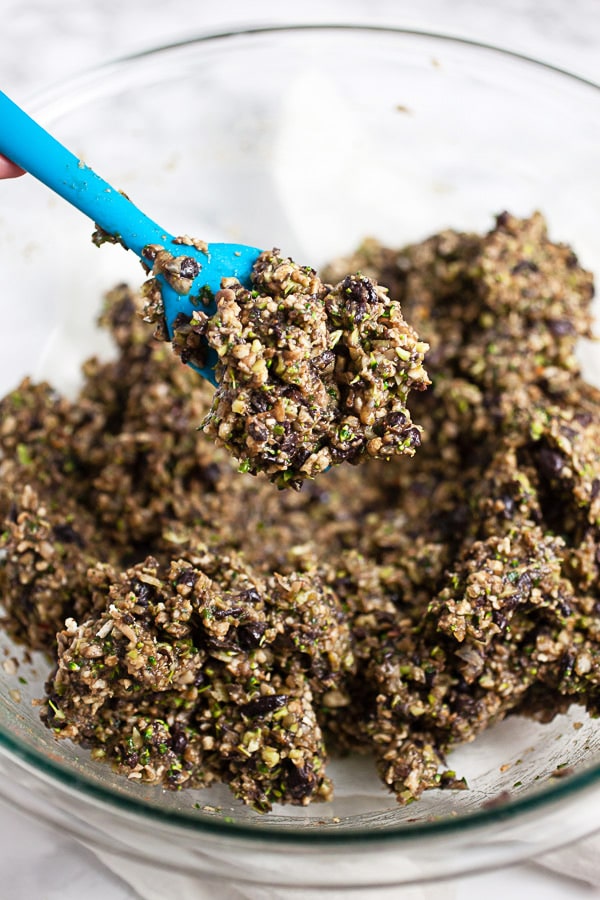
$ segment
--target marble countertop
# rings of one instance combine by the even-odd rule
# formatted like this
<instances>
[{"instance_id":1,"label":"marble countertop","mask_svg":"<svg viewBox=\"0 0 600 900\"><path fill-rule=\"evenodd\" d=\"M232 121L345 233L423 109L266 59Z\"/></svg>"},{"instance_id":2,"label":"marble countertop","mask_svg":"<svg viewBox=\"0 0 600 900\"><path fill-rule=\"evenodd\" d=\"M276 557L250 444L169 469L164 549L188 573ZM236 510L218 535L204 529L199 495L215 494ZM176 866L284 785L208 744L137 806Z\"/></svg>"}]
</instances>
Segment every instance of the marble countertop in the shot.
<instances>
[{"instance_id":1,"label":"marble countertop","mask_svg":"<svg viewBox=\"0 0 600 900\"><path fill-rule=\"evenodd\" d=\"M0 69L3 87L18 99L44 85L100 62L154 45L182 39L203 32L218 31L236 25L276 24L283 22L355 22L393 25L463 36L521 52L596 81L600 78L600 6L597 0L491 0L485 4L477 0L304 0L300 3L281 3L276 0L253 0L252 4L231 0L216 4L205 1L174 0L160 4L145 0L104 0L100 3L82 3L77 0L1 0L2 27L0 31Z\"/></svg>"},{"instance_id":2,"label":"marble countertop","mask_svg":"<svg viewBox=\"0 0 600 900\"><path fill-rule=\"evenodd\" d=\"M253 0L252 4L231 0L216 4L201 0L174 0L160 4L147 0L104 0L96 3L73 0L0 0L0 86L19 101L38 90L95 64L151 46L187 38L200 33L230 29L232 25L278 24L284 22L354 22L392 25L452 34L499 45L566 69L595 82L600 82L600 0L432 0L308 0L295 4L283 4L273 0ZM104 866L90 850L0 804L0 831L3 836L0 852L1 896L11 900L81 900L132 900L143 896L130 884ZM529 900L600 897L600 891L583 881L559 875L532 862L502 871L465 878L449 884L395 891L392 896L413 900L459 900L482 895L491 900L512 894ZM259 900L271 900L269 892L258 892Z\"/></svg>"}]
</instances>

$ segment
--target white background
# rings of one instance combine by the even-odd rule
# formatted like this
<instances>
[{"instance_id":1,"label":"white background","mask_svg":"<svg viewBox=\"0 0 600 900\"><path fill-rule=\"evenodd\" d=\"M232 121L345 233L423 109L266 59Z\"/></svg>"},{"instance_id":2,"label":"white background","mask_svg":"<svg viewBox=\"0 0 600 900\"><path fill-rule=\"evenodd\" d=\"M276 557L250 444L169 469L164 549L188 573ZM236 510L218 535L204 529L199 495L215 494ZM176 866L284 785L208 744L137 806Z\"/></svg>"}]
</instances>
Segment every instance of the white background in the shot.
<instances>
[{"instance_id":1,"label":"white background","mask_svg":"<svg viewBox=\"0 0 600 900\"><path fill-rule=\"evenodd\" d=\"M394 25L464 36L513 49L600 82L600 0L375 0L301 0L295 3L272 0L210 0L69 0L0 0L0 87L20 102L37 90L100 62L150 46L182 39L204 32L226 30L235 25L346 21ZM91 852L13 810L0 806L0 900L131 900L141 895L102 865ZM508 896L530 900L563 900L567 898L600 898L600 891L583 882L558 875L534 863L417 891L420 900L461 900L483 896L488 900L504 900ZM600 881L600 854L597 866ZM578 860L576 849L570 856Z\"/></svg>"}]
</instances>

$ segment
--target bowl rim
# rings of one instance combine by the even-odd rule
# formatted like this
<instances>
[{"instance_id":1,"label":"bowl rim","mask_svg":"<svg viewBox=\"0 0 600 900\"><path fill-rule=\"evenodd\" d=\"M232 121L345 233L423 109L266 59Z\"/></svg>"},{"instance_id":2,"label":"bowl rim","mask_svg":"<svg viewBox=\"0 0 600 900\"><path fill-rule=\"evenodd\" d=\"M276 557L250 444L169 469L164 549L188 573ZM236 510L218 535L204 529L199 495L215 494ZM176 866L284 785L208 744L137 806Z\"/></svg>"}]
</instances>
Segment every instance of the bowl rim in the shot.
<instances>
[{"instance_id":1,"label":"bowl rim","mask_svg":"<svg viewBox=\"0 0 600 900\"><path fill-rule=\"evenodd\" d=\"M68 791L75 791L86 798L115 812L193 832L260 842L268 840L270 844L301 845L305 848L340 845L369 846L405 843L452 834L470 832L481 827L517 819L579 794L600 781L600 763L550 784L542 791L497 805L438 820L430 820L370 831L364 828L322 829L284 827L260 823L259 827L202 814L201 810L179 811L147 805L144 801L118 793L87 779L72 769L21 743L0 728L0 752L32 769L36 774ZM97 64L34 92L29 97L28 106L32 111L47 110L51 118L61 113L52 110L52 104L69 94L102 80L105 74L126 69L147 58L154 58L192 47L240 38L303 32L370 33L428 40L441 46L460 46L492 53L501 59L510 60L556 75L569 82L600 91L600 83L529 55L470 38L424 30L356 22L350 23L323 22L319 23L295 23L253 26L203 33L187 38L153 46Z\"/></svg>"},{"instance_id":2,"label":"bowl rim","mask_svg":"<svg viewBox=\"0 0 600 900\"><path fill-rule=\"evenodd\" d=\"M500 57L529 64L535 68L547 71L596 90L600 89L600 82L573 72L559 65L538 59L523 52L504 48L495 44L461 36L426 30L356 22L327 22L321 23L293 23L251 26L201 33L191 37L156 45L116 57L84 69L72 75L59 80L31 93L27 99L32 109L37 111L38 105L45 105L68 90L74 90L115 68L126 67L148 57L155 57L192 46L238 38L284 33L317 32L360 32L388 34L410 38L422 38L440 42L441 44L462 46L492 52Z\"/></svg>"},{"instance_id":3,"label":"bowl rim","mask_svg":"<svg viewBox=\"0 0 600 900\"><path fill-rule=\"evenodd\" d=\"M61 790L84 795L85 799L119 814L152 821L168 827L173 826L188 832L241 839L262 844L267 839L270 845L302 845L305 849L352 845L355 849L388 845L396 841L403 844L460 833L465 834L484 827L512 821L572 797L600 782L600 764L565 778L558 778L544 790L529 796L477 809L468 813L437 820L431 819L420 822L400 823L397 827L369 830L365 828L319 829L262 824L267 817L262 817L260 826L239 823L227 817L208 816L200 810L181 811L152 806L131 796L117 793L80 775L74 770L34 750L23 746L11 736L0 731L0 753L32 769L35 775L58 785ZM563 844L574 839L566 835Z\"/></svg>"}]
</instances>

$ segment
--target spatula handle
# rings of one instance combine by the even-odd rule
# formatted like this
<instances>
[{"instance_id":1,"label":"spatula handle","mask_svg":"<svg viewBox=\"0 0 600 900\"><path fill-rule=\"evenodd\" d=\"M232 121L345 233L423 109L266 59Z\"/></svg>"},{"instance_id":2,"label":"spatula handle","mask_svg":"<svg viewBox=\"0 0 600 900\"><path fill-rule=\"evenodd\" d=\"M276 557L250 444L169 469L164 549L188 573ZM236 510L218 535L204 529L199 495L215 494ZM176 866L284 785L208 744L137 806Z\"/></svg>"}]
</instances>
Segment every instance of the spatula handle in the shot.
<instances>
[{"instance_id":1,"label":"spatula handle","mask_svg":"<svg viewBox=\"0 0 600 900\"><path fill-rule=\"evenodd\" d=\"M0 90L0 152L32 175L91 219L109 234L119 238L122 244L139 256L144 246L150 243L164 244L172 238L122 194L96 174L92 169L65 147Z\"/></svg>"}]
</instances>

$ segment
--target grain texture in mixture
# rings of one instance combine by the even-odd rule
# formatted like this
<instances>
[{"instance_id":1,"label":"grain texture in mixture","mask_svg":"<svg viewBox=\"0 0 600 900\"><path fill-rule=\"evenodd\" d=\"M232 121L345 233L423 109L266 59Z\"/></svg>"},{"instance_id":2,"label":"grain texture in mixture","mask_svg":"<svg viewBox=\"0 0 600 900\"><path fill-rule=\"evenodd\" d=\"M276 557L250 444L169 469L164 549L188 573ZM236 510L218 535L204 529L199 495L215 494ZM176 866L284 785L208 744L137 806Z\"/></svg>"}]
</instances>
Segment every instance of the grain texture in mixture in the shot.
<instances>
[{"instance_id":1,"label":"grain texture in mixture","mask_svg":"<svg viewBox=\"0 0 600 900\"><path fill-rule=\"evenodd\" d=\"M229 452L196 426L206 417L233 425L232 396L214 401L210 389L138 320L144 300L122 285L108 296L102 320L119 346L114 362L86 362L80 395L71 402L47 386L26 381L0 402L0 513L3 519L0 582L9 633L53 658L42 715L58 738L72 738L130 779L175 789L226 782L238 798L264 812L277 802L300 804L329 799L328 756L350 750L371 754L384 784L405 804L431 788L465 788L461 775L448 770L447 752L512 712L547 720L577 701L595 715L600 713L600 393L581 378L575 343L591 334L592 280L568 246L551 242L539 213L521 221L504 212L487 235L445 231L415 245L393 250L368 239L352 257L332 264L323 283L339 284L348 270L387 285L421 339L431 345L426 362L432 385L411 395L411 419L422 425L421 446L412 459L394 452L356 467L334 466L296 491L276 491L267 476L240 473ZM223 288L222 310L231 314L227 327L241 340L224 351L224 372L233 373L245 357L232 355L232 346L247 346L253 318L238 285ZM356 296L334 289L323 295L323 310L342 319ZM256 387L249 373L237 397L249 405ZM278 324L280 310L272 309L264 320ZM314 275L303 272L312 293Z\"/></svg>"}]
</instances>

